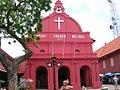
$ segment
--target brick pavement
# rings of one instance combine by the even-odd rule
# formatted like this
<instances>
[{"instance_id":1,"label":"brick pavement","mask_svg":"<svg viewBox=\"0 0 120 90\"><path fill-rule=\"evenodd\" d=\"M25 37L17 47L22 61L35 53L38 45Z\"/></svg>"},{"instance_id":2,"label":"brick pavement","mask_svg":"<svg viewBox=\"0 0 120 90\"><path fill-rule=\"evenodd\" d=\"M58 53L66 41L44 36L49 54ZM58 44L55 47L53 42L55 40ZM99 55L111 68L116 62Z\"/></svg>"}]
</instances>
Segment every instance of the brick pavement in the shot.
<instances>
[{"instance_id":1,"label":"brick pavement","mask_svg":"<svg viewBox=\"0 0 120 90\"><path fill-rule=\"evenodd\" d=\"M102 86L102 89L92 89L92 88L87 88L87 90L115 90L114 85L104 85ZM120 85L118 85L118 90L120 90ZM105 88L107 88L105 89ZM103 88L104 88L104 89ZM108 89L107 89L108 88Z\"/></svg>"},{"instance_id":2,"label":"brick pavement","mask_svg":"<svg viewBox=\"0 0 120 90\"><path fill-rule=\"evenodd\" d=\"M108 90L115 90L114 85L103 85L103 87L108 87ZM118 90L120 90L120 85L118 85Z\"/></svg>"}]
</instances>

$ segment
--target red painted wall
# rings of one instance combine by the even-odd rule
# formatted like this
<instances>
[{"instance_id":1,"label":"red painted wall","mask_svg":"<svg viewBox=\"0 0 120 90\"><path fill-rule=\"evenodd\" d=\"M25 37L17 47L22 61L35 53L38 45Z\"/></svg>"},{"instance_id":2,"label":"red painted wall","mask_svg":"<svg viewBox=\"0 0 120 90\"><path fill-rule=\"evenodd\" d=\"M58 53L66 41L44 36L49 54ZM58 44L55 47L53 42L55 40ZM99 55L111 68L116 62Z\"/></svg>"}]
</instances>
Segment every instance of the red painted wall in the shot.
<instances>
[{"instance_id":1,"label":"red painted wall","mask_svg":"<svg viewBox=\"0 0 120 90\"><path fill-rule=\"evenodd\" d=\"M87 86L85 87L99 88L101 87L100 82L99 76L99 72L98 59L95 53L93 53L92 44L93 44L93 40L94 39L90 38L90 33L88 32L82 32L82 30L79 24L73 19L66 14L63 7L61 2L59 0L55 3L54 12L47 17L43 19L43 32L38 34L41 38L41 40L37 42L40 46L40 48L36 48L30 43L28 43L29 47L31 48L33 52L33 56L28 60L25 73L27 79L28 78L30 77L34 82L32 87L33 89L34 90L36 89L37 79L39 76L37 77L36 73L39 67L43 67L46 72L47 72L48 90L53 90L54 83L52 82L54 81L53 74L53 68L47 66L47 63L52 61L52 59L51 58L54 53L57 58L56 61L58 62L62 62L62 64L61 68L65 67L69 70L70 74L70 84L74 86L74 90L81 90L81 84ZM56 70L55 72L56 78L56 90L58 90L59 75L61 75L57 72L60 70L60 67L57 67L57 62L55 66ZM62 11L60 12L58 12L56 11L57 7L60 7ZM55 20L62 20L59 25ZM44 51L45 52L40 52L40 51Z\"/></svg>"},{"instance_id":2,"label":"red painted wall","mask_svg":"<svg viewBox=\"0 0 120 90\"><path fill-rule=\"evenodd\" d=\"M116 72L120 72L120 58L119 60L120 56L120 53L119 55L120 51L120 50L118 50L110 54L106 55L103 57L99 59L99 61L100 73L106 74L104 73L110 72L115 73ZM111 58L113 58L114 62L114 66L111 66L110 59ZM103 62L104 60L106 64L106 68L103 68Z\"/></svg>"}]
</instances>

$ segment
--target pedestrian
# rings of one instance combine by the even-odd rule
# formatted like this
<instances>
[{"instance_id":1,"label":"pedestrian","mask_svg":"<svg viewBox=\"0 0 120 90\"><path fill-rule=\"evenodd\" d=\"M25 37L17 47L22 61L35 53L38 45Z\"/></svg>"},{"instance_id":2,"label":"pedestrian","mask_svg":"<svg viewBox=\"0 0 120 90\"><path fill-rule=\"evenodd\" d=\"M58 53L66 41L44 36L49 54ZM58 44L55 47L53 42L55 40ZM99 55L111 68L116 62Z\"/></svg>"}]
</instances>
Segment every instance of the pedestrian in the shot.
<instances>
[{"instance_id":1,"label":"pedestrian","mask_svg":"<svg viewBox=\"0 0 120 90\"><path fill-rule=\"evenodd\" d=\"M26 81L22 81L21 83L20 81L19 90L24 90L24 88L28 85L24 82Z\"/></svg>"},{"instance_id":2,"label":"pedestrian","mask_svg":"<svg viewBox=\"0 0 120 90\"><path fill-rule=\"evenodd\" d=\"M118 90L118 79L116 75L113 77L114 86L115 90Z\"/></svg>"},{"instance_id":3,"label":"pedestrian","mask_svg":"<svg viewBox=\"0 0 120 90\"><path fill-rule=\"evenodd\" d=\"M85 86L82 86L82 90L87 90Z\"/></svg>"},{"instance_id":4,"label":"pedestrian","mask_svg":"<svg viewBox=\"0 0 120 90\"><path fill-rule=\"evenodd\" d=\"M25 88L25 90L31 90L31 86L27 85Z\"/></svg>"},{"instance_id":5,"label":"pedestrian","mask_svg":"<svg viewBox=\"0 0 120 90\"><path fill-rule=\"evenodd\" d=\"M73 89L73 86L69 85L68 86L68 82L69 81L65 80L63 81L63 85L60 90L68 90Z\"/></svg>"}]
</instances>

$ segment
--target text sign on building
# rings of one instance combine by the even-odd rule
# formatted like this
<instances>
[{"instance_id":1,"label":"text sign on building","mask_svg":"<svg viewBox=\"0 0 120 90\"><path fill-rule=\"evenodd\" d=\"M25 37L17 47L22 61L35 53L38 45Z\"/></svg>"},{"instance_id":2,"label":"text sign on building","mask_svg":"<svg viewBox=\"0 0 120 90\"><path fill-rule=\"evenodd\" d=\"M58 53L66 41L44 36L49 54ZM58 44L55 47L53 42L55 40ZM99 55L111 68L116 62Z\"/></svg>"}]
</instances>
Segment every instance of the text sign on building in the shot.
<instances>
[{"instance_id":1,"label":"text sign on building","mask_svg":"<svg viewBox=\"0 0 120 90\"><path fill-rule=\"evenodd\" d=\"M52 37L54 39L61 40L66 38L69 37L72 39L84 39L86 37L84 35L78 34L67 35L65 34L53 34ZM47 34L41 34L37 36L40 36L40 38L46 38L47 36Z\"/></svg>"},{"instance_id":2,"label":"text sign on building","mask_svg":"<svg viewBox=\"0 0 120 90\"><path fill-rule=\"evenodd\" d=\"M79 35L75 34L71 36L73 39L80 39L85 38L84 35Z\"/></svg>"}]
</instances>

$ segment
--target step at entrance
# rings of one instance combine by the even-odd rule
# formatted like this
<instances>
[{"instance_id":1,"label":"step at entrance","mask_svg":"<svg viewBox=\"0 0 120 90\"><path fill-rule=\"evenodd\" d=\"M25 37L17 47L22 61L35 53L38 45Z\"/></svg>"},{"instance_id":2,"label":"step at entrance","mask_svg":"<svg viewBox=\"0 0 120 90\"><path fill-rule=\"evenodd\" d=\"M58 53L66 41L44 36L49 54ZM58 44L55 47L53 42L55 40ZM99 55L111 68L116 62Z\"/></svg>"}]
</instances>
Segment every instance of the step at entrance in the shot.
<instances>
[{"instance_id":1,"label":"step at entrance","mask_svg":"<svg viewBox=\"0 0 120 90\"><path fill-rule=\"evenodd\" d=\"M35 89L38 90L49 90L47 89Z\"/></svg>"}]
</instances>

